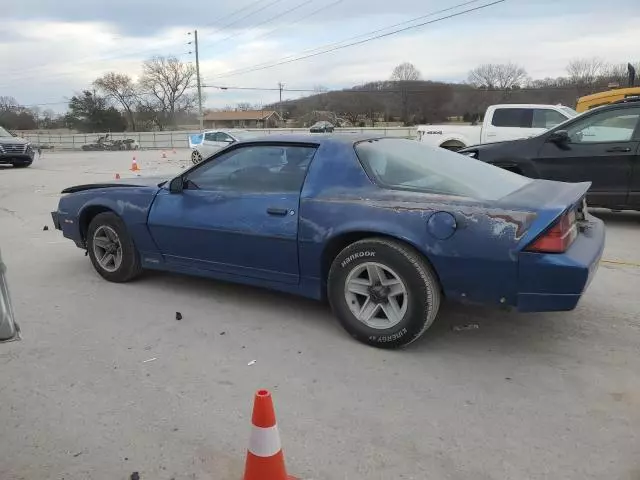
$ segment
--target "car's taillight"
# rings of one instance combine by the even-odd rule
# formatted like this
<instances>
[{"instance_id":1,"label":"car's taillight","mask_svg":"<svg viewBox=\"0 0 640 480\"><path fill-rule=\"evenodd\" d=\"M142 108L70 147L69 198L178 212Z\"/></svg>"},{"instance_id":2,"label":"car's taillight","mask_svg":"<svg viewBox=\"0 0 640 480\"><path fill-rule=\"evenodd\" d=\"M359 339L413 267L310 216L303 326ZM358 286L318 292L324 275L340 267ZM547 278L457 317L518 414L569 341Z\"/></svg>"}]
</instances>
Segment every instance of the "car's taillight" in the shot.
<instances>
[{"instance_id":1,"label":"car's taillight","mask_svg":"<svg viewBox=\"0 0 640 480\"><path fill-rule=\"evenodd\" d=\"M576 238L578 234L575 210L572 210L566 213L549 229L542 234L527 247L526 251L542 253L562 253L566 251Z\"/></svg>"}]
</instances>

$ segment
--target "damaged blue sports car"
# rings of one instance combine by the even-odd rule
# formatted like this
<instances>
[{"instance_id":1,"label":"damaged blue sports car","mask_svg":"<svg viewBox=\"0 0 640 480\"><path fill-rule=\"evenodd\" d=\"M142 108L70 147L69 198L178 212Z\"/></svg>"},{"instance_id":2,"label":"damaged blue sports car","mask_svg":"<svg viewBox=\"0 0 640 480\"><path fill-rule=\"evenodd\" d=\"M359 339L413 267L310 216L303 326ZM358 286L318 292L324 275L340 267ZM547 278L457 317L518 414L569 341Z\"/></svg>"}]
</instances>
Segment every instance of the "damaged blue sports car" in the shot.
<instances>
[{"instance_id":1,"label":"damaged blue sports car","mask_svg":"<svg viewBox=\"0 0 640 480\"><path fill-rule=\"evenodd\" d=\"M236 142L173 179L138 178L66 188L52 217L56 228L87 252L96 271L109 282L127 282L146 269L164 270L254 285L318 299L327 298L338 320L354 338L371 345L389 348L404 346L418 339L434 322L443 299L513 307L521 311L560 311L574 309L593 276L604 248L604 224L588 213L585 198L590 183L573 184L529 179L468 157L405 139L339 135L281 135Z\"/></svg>"}]
</instances>

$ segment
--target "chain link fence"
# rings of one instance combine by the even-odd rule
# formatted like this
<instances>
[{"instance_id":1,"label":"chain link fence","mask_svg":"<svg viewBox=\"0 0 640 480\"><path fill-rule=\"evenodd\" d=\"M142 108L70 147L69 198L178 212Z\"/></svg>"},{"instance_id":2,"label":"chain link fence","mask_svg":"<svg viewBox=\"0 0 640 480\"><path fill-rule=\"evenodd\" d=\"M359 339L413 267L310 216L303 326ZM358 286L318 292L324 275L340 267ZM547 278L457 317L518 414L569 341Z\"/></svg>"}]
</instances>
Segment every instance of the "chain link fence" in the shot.
<instances>
[{"instance_id":1,"label":"chain link fence","mask_svg":"<svg viewBox=\"0 0 640 480\"><path fill-rule=\"evenodd\" d=\"M109 133L109 140L119 140L132 139L136 141L141 149L160 149L189 148L188 136L200 134L200 131L159 131L157 132L137 132ZM81 150L83 145L96 143L98 138L107 135L107 133L77 134L35 133L24 131L19 135L35 145L45 148L52 148L56 150ZM393 127L379 128L372 127L368 128L337 128L334 133L356 133L377 136L388 136L412 138L416 138L416 128L410 127ZM248 129L266 135L275 134L308 133L308 129L301 128L297 129L279 128L275 129Z\"/></svg>"}]
</instances>

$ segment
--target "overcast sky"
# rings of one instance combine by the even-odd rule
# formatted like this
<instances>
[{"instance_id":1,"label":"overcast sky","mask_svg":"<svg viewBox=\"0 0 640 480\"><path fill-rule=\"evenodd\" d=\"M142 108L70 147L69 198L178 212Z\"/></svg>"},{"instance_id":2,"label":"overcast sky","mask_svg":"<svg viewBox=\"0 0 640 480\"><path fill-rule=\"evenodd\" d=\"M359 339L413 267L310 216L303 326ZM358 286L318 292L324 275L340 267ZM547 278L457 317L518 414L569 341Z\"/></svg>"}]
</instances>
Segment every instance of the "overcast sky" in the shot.
<instances>
[{"instance_id":1,"label":"overcast sky","mask_svg":"<svg viewBox=\"0 0 640 480\"><path fill-rule=\"evenodd\" d=\"M421 17L407 26L436 19L495 1L478 0L436 15L426 15L462 4L465 0L224 0L179 2L167 0L110 0L106 2L91 0L24 0L3 3L0 27L0 95L14 96L22 104L54 104L40 107L65 110L64 101L107 71L119 71L138 76L141 62L154 55L174 55L184 61L193 61L187 31L199 29L203 82L215 85L276 88L279 81L292 89L312 89L319 84L334 89L389 77L394 66L405 61L414 63L428 80L465 81L469 69L481 63L511 61L522 64L533 78L564 75L566 64L573 58L597 56L614 63L640 60L640 11L635 0L511 0L388 37L300 61L246 73L242 70L299 56L368 37L370 32ZM266 104L278 99L278 92L207 89L207 106L218 108L244 101ZM284 91L284 98L298 98L302 93Z\"/></svg>"}]
</instances>

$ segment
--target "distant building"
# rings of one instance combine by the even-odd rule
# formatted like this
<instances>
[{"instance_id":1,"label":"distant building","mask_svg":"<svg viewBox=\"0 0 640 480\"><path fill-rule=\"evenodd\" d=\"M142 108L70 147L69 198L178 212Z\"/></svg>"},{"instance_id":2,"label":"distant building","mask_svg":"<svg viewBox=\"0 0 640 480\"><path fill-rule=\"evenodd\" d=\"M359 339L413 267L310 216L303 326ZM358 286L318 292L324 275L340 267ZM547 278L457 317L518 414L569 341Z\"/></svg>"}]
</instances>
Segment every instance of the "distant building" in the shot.
<instances>
[{"instance_id":1,"label":"distant building","mask_svg":"<svg viewBox=\"0 0 640 480\"><path fill-rule=\"evenodd\" d=\"M276 111L270 110L248 110L244 111L227 111L209 112L204 117L204 129L229 128L275 128L281 126L283 120Z\"/></svg>"}]
</instances>

